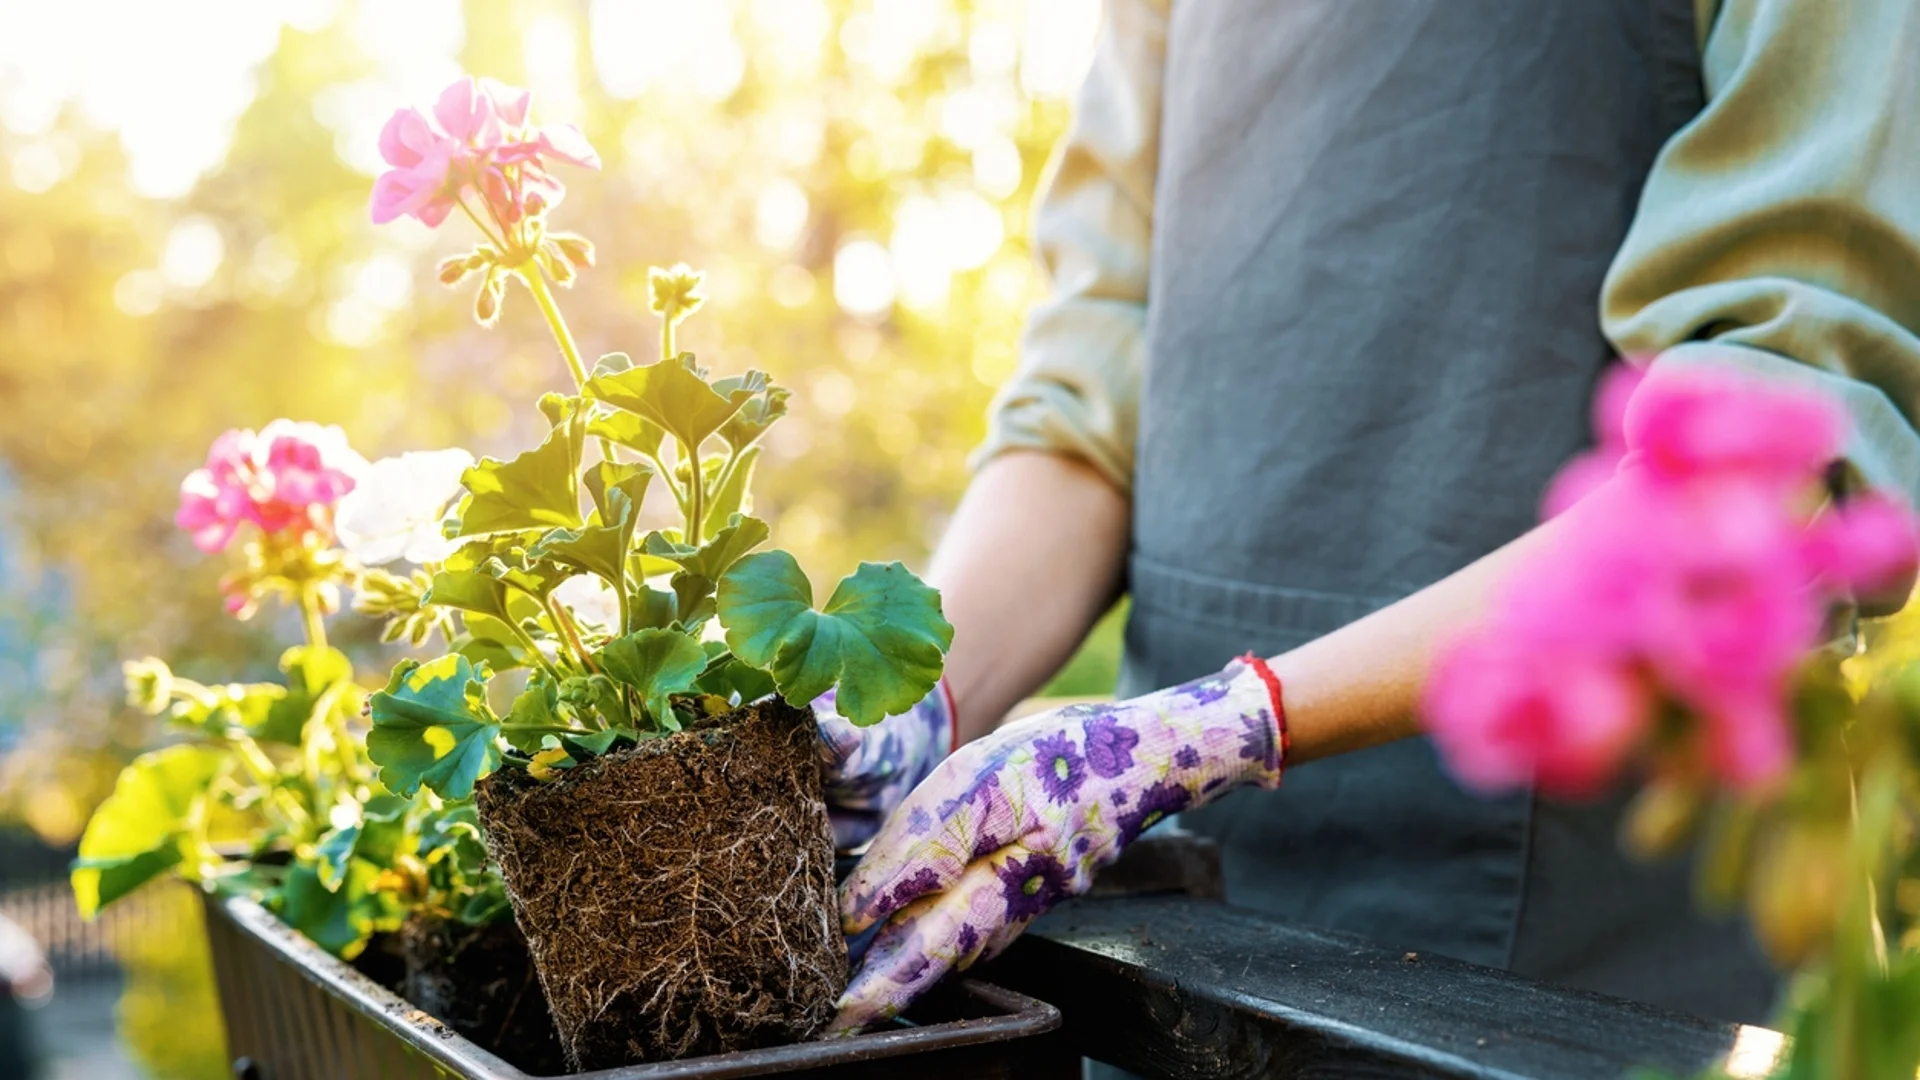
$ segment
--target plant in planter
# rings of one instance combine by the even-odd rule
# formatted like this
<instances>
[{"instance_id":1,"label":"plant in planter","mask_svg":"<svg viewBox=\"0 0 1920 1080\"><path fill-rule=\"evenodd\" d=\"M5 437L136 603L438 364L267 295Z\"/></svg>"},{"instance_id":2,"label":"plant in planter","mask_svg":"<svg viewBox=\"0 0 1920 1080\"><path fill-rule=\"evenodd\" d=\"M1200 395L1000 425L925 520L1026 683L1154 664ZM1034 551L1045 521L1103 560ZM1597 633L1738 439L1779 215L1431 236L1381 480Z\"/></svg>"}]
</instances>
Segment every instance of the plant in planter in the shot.
<instances>
[{"instance_id":1,"label":"plant in planter","mask_svg":"<svg viewBox=\"0 0 1920 1080\"><path fill-rule=\"evenodd\" d=\"M388 575L359 565L363 553L379 557L381 538L355 535L356 520L369 517L365 496L378 493L390 462L369 465L350 449L338 429L278 420L260 431L230 431L215 442L207 465L184 481L178 521L209 554L241 541L241 565L221 581L230 612L247 619L267 600L280 599L300 610L307 640L282 655L282 682L208 685L178 677L162 660L148 658L125 665L130 703L164 722L181 741L143 755L128 766L85 830L72 878L81 912L88 917L168 870L221 895L247 895L334 955L354 960L376 935L401 933L406 970L397 977L418 1004L489 1046L503 1033L551 1062L559 1056L549 1020L514 928L497 869L488 863L471 804L449 803L426 793L403 799L380 786L364 746L366 690L356 682L349 657L328 645L324 618L337 608L340 583L355 579L365 600ZM473 1005L434 990L445 986L495 986L493 998ZM432 621L413 614L394 620L401 631L417 634ZM504 939L506 944L467 952L468 944Z\"/></svg>"},{"instance_id":2,"label":"plant in planter","mask_svg":"<svg viewBox=\"0 0 1920 1080\"><path fill-rule=\"evenodd\" d=\"M848 972L834 894L831 832L819 789L817 737L808 703L834 689L841 715L867 725L914 705L935 686L951 634L936 593L899 565L863 564L816 610L811 585L790 554L759 550L771 530L751 515L748 489L763 434L786 412L788 392L757 371L717 378L676 347L676 328L701 305L700 276L684 267L651 272L652 306L661 321L659 359L642 366L617 353L585 366L552 294L593 261L585 239L548 230L548 214L564 195L549 166L598 163L575 130L529 125L527 95L486 80L461 79L428 115L399 111L381 139L391 169L374 188L375 220L410 214L435 226L459 208L485 236L475 249L442 262L443 282L479 278L475 315L483 325L498 319L508 282L524 284L545 318L574 379L573 393L540 399L549 431L540 445L506 461L485 459L462 475L465 492L443 530L457 545L425 582L420 610L443 612L458 628L446 656L401 664L372 702L368 749L387 787L406 795L424 787L451 801L475 795L487 843L500 865L572 1064L583 1069L809 1039L828 1024ZM671 500L673 524L641 528L642 508L656 485Z\"/></svg>"}]
</instances>

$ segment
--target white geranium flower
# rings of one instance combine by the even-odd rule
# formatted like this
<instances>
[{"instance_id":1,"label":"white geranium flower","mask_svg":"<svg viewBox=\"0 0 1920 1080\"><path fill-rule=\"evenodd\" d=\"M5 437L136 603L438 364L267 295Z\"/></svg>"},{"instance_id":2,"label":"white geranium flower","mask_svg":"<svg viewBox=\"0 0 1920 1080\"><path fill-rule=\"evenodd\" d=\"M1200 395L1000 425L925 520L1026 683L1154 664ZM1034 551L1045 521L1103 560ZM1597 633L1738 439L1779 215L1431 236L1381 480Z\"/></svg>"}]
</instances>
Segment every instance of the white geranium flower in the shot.
<instances>
[{"instance_id":1,"label":"white geranium flower","mask_svg":"<svg viewBox=\"0 0 1920 1080\"><path fill-rule=\"evenodd\" d=\"M569 578L553 591L552 598L567 608L577 622L596 627L604 632L617 633L619 626L619 601L615 593L596 574L581 574Z\"/></svg>"},{"instance_id":2,"label":"white geranium flower","mask_svg":"<svg viewBox=\"0 0 1920 1080\"><path fill-rule=\"evenodd\" d=\"M439 451L410 452L376 461L363 470L354 489L339 501L334 526L342 544L363 566L381 565L402 559L418 564L441 561L458 545L442 537L440 523L449 504L461 493L460 477L475 461L466 450L453 448Z\"/></svg>"}]
</instances>

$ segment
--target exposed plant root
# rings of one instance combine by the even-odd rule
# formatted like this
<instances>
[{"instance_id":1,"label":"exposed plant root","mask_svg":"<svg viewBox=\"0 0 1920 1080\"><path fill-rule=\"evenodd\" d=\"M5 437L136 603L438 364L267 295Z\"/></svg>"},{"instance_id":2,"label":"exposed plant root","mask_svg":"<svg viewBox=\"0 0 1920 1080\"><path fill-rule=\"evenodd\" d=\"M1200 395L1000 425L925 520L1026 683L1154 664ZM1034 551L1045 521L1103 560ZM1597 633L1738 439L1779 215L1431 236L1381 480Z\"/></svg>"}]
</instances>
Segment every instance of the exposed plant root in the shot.
<instances>
[{"instance_id":1,"label":"exposed plant root","mask_svg":"<svg viewBox=\"0 0 1920 1080\"><path fill-rule=\"evenodd\" d=\"M830 827L822 804L811 714L774 700L565 772L551 784L539 785L518 773L500 772L483 783L478 796L489 847L500 863L572 1066L589 1069L788 1043L813 1037L831 1020L835 1000L847 981L847 956L836 913Z\"/></svg>"}]
</instances>

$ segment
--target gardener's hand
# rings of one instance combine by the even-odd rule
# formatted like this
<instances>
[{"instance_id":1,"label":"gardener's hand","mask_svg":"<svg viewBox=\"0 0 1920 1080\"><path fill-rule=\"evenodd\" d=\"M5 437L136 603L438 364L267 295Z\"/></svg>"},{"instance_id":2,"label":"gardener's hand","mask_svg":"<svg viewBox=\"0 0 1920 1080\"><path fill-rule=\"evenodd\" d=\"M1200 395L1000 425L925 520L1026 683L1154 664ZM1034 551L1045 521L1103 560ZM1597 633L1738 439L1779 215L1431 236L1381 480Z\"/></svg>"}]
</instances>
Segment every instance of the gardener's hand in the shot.
<instances>
[{"instance_id":1,"label":"gardener's hand","mask_svg":"<svg viewBox=\"0 0 1920 1080\"><path fill-rule=\"evenodd\" d=\"M907 712L862 729L838 714L832 690L813 703L822 742L823 793L834 828L836 850L849 851L872 838L890 813L952 752L955 740L955 711L944 679L928 696Z\"/></svg>"},{"instance_id":2,"label":"gardener's hand","mask_svg":"<svg viewBox=\"0 0 1920 1080\"><path fill-rule=\"evenodd\" d=\"M841 1002L833 1030L843 1033L895 1015L945 974L997 953L1055 901L1086 891L1096 870L1112 862L1127 844L1168 815L1206 803L1232 788L1252 783L1271 788L1279 781L1286 746L1277 685L1263 662L1248 657L1207 678L1125 702L1067 707L1010 724L954 753L900 805L842 891L843 924L851 936L886 920Z\"/></svg>"}]
</instances>

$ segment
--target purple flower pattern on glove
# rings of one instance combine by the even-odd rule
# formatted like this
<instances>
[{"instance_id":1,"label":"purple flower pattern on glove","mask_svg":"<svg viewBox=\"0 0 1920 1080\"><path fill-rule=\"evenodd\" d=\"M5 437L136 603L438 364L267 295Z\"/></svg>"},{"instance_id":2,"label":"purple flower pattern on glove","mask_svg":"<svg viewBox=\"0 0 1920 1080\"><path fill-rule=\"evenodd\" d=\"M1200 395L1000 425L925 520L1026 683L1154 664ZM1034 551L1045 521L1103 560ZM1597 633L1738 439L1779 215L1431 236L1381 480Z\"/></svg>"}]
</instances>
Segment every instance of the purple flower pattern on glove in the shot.
<instances>
[{"instance_id":1,"label":"purple flower pattern on glove","mask_svg":"<svg viewBox=\"0 0 1920 1080\"><path fill-rule=\"evenodd\" d=\"M1085 722L1082 727L1085 736L1086 760L1095 776L1106 779L1117 777L1133 765L1132 750L1139 742L1139 734L1130 727L1121 727L1113 715L1099 715Z\"/></svg>"},{"instance_id":2,"label":"purple flower pattern on glove","mask_svg":"<svg viewBox=\"0 0 1920 1080\"><path fill-rule=\"evenodd\" d=\"M850 850L871 839L892 811L952 750L953 722L950 699L943 682L910 711L863 729L838 714L833 690L812 703L821 739L823 795L828 805L838 851Z\"/></svg>"},{"instance_id":3,"label":"purple flower pattern on glove","mask_svg":"<svg viewBox=\"0 0 1920 1080\"><path fill-rule=\"evenodd\" d=\"M1036 768L1048 797L1059 805L1071 803L1085 780L1085 763L1072 741L1063 732L1048 738L1044 738L1035 743Z\"/></svg>"},{"instance_id":4,"label":"purple flower pattern on glove","mask_svg":"<svg viewBox=\"0 0 1920 1080\"><path fill-rule=\"evenodd\" d=\"M834 1030L848 1032L897 1013L947 973L999 952L1039 915L1061 899L1085 892L1098 869L1111 863L1126 845L1163 820L1236 786L1278 784L1281 769L1279 727L1268 685L1251 665L1236 662L1217 675L1128 701L1093 706L1077 705L1017 721L961 749L932 772L884 828L842 891L843 920L850 935L881 926L842 1002ZM924 829L923 813L935 821Z\"/></svg>"}]
</instances>

